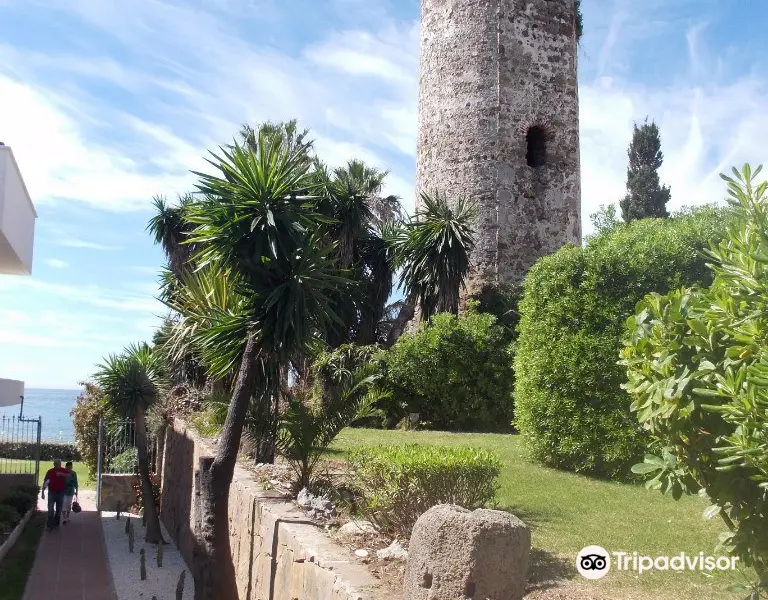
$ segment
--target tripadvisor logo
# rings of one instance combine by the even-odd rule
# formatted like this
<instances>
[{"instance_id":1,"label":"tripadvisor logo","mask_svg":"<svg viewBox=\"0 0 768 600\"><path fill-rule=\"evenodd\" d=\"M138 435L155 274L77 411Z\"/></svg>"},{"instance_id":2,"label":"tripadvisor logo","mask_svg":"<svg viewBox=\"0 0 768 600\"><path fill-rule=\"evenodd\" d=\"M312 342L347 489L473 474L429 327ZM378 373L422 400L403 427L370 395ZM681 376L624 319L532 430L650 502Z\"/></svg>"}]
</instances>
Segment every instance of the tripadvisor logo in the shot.
<instances>
[{"instance_id":1,"label":"tripadvisor logo","mask_svg":"<svg viewBox=\"0 0 768 600\"><path fill-rule=\"evenodd\" d=\"M663 571L669 570L676 571L688 570L693 571L735 570L738 557L720 556L705 556L703 552L696 555L690 555L682 552L673 556L658 556L654 557L641 555L637 552L614 552L610 553L601 546L591 545L583 548L578 554L576 560L576 568L582 576L588 579L599 579L605 576L613 565L617 571L633 571L639 575L652 570Z\"/></svg>"},{"instance_id":2,"label":"tripadvisor logo","mask_svg":"<svg viewBox=\"0 0 768 600\"><path fill-rule=\"evenodd\" d=\"M602 546L591 545L583 548L577 555L576 564L577 569L582 576L588 579L599 579L605 576L610 569L611 563L610 555Z\"/></svg>"}]
</instances>

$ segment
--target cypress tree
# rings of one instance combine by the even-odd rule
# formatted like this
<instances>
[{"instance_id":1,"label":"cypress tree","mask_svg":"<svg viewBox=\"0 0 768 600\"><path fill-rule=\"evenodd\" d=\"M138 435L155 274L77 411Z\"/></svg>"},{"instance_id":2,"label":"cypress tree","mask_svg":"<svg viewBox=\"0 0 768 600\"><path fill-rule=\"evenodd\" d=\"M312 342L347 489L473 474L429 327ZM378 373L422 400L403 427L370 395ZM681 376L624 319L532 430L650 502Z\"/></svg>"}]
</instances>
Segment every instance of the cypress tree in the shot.
<instances>
[{"instance_id":1,"label":"cypress tree","mask_svg":"<svg viewBox=\"0 0 768 600\"><path fill-rule=\"evenodd\" d=\"M659 129L654 122L648 123L647 119L641 127L634 123L633 137L628 149L629 165L627 171L627 194L620 202L622 217L625 222L644 218L655 217L665 218L669 216L666 205L670 198L670 190L668 186L661 186L658 171L663 161Z\"/></svg>"}]
</instances>

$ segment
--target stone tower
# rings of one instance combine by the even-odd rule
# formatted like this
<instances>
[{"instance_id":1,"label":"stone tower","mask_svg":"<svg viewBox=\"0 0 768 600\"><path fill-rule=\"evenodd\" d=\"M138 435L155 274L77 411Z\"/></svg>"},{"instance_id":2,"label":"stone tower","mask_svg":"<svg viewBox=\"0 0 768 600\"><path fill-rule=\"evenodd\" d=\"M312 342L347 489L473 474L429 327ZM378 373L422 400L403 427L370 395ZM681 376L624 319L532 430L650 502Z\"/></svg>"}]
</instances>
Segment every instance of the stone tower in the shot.
<instances>
[{"instance_id":1,"label":"stone tower","mask_svg":"<svg viewBox=\"0 0 768 600\"><path fill-rule=\"evenodd\" d=\"M438 190L449 198L461 195L477 200L479 211L471 271L464 297L480 290L484 283L518 283L536 260L569 242L580 244L581 230L576 18L575 0L421 0L421 37L417 179L417 209L420 192Z\"/></svg>"}]
</instances>

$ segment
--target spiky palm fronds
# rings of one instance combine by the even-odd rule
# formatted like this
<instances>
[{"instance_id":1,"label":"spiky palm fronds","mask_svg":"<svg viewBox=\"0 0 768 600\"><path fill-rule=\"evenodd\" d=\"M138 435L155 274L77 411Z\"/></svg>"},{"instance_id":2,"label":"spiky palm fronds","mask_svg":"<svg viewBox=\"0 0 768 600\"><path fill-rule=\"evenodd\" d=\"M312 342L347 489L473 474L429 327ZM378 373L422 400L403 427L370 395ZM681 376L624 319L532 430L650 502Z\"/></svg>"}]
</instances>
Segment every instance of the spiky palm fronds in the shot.
<instances>
[{"instance_id":1,"label":"spiky palm fronds","mask_svg":"<svg viewBox=\"0 0 768 600\"><path fill-rule=\"evenodd\" d=\"M162 358L145 343L128 345L120 355L111 354L105 358L103 363L97 365L98 369L93 378L103 391L107 408L116 415L133 418L137 407L145 411L159 399L166 386Z\"/></svg>"},{"instance_id":2,"label":"spiky palm fronds","mask_svg":"<svg viewBox=\"0 0 768 600\"><path fill-rule=\"evenodd\" d=\"M184 364L191 356L203 363L210 376L220 379L232 373L241 359L249 329L252 324L246 297L238 291L239 284L230 272L211 265L193 272L184 273L178 283L171 281L165 289L160 299L177 315L170 323L162 348L170 363L175 365Z\"/></svg>"},{"instance_id":3,"label":"spiky palm fronds","mask_svg":"<svg viewBox=\"0 0 768 600\"><path fill-rule=\"evenodd\" d=\"M189 194L178 197L178 204L174 206L169 204L165 196L157 196L152 200L157 213L150 219L147 228L153 236L154 242L163 248L171 271L176 277L180 277L183 271L190 268L190 260L195 248L186 242L190 228L184 217L187 206L193 202L193 197Z\"/></svg>"},{"instance_id":4,"label":"spiky palm fronds","mask_svg":"<svg viewBox=\"0 0 768 600\"><path fill-rule=\"evenodd\" d=\"M417 299L424 321L437 312L458 312L459 293L470 267L470 254L474 246L474 220L477 214L477 204L464 198L458 198L453 209L440 193L429 194L425 192L421 194L422 207L406 226L407 238L396 238L400 255L399 262L402 266L400 282L406 292L406 296Z\"/></svg>"},{"instance_id":5,"label":"spiky palm fronds","mask_svg":"<svg viewBox=\"0 0 768 600\"><path fill-rule=\"evenodd\" d=\"M375 386L380 377L375 365L368 363L343 376L339 386L325 392L326 397L322 398L317 393L318 388L295 391L281 422L277 447L281 454L289 461L297 476L296 488L309 487L315 467L337 435L354 421L372 416L377 413L376 404L389 396L389 392Z\"/></svg>"}]
</instances>

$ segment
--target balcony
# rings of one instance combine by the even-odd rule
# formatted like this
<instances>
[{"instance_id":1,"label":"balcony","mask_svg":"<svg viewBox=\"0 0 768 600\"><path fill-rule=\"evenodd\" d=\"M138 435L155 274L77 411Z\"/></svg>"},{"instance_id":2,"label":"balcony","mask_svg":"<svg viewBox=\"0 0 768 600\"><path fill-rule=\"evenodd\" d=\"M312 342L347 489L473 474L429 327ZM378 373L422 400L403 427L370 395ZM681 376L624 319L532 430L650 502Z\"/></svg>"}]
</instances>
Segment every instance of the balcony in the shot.
<instances>
[{"instance_id":1,"label":"balcony","mask_svg":"<svg viewBox=\"0 0 768 600\"><path fill-rule=\"evenodd\" d=\"M0 274L31 275L33 254L35 220L37 215L10 147L0 144Z\"/></svg>"}]
</instances>

